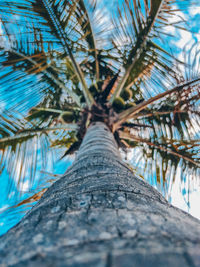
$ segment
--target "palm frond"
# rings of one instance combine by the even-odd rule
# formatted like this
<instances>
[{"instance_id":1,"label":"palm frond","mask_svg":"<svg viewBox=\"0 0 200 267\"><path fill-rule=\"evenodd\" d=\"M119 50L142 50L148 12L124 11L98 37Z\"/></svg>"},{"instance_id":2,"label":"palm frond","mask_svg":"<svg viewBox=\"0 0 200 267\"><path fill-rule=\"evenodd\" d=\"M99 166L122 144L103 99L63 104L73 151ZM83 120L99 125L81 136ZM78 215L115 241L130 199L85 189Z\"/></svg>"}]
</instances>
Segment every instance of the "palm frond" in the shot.
<instances>
[{"instance_id":1,"label":"palm frond","mask_svg":"<svg viewBox=\"0 0 200 267\"><path fill-rule=\"evenodd\" d=\"M15 51L15 50L11 48L7 51L6 52L7 58L4 62L0 63L5 67L13 67L13 70L22 69L30 75L35 74L39 74L42 79L41 75L45 76L42 78L47 80L51 80L53 84L54 82L54 88L58 87L67 93L68 97L69 95L73 101L79 105L80 105L80 101L78 97L73 91L68 89L68 86L61 81L58 77L59 73L55 71L53 66L55 63L55 61L50 64L46 63L52 59L46 55L44 51L39 53L36 52L36 53L29 56L21 52ZM23 80L24 76L22 76ZM18 80L20 79L19 77Z\"/></svg>"},{"instance_id":2,"label":"palm frond","mask_svg":"<svg viewBox=\"0 0 200 267\"><path fill-rule=\"evenodd\" d=\"M125 133L120 131L119 133L121 138L131 140L129 141L134 141L147 144L149 146L161 151L175 156L193 164L194 165L198 167L200 167L200 162L198 158L199 149L198 148L200 144L200 140L195 140L192 142L185 140L180 141L178 140L161 140L165 142L164 143L154 142L153 141L138 137L134 135L129 133ZM196 154L193 150L191 150L195 148L196 152ZM191 157L193 157L196 156L195 160ZM189 152L192 151L191 153Z\"/></svg>"},{"instance_id":3,"label":"palm frond","mask_svg":"<svg viewBox=\"0 0 200 267\"><path fill-rule=\"evenodd\" d=\"M35 204L39 201L50 185L60 178L60 175L53 174L44 172L45 176L39 181L37 187L31 190L25 191L24 190L20 191L21 196L20 198L16 197L12 197L14 198L14 201L10 195L9 194L7 205L3 208L0 209L0 220L3 225L2 229L0 233L1 234L5 233L5 232L16 224L32 207Z\"/></svg>"},{"instance_id":4,"label":"palm frond","mask_svg":"<svg viewBox=\"0 0 200 267\"><path fill-rule=\"evenodd\" d=\"M200 78L198 77L189 81L183 82L183 83L178 85L171 89L157 95L147 100L120 113L119 114L116 120L116 123L115 128L117 128L120 124L133 117L142 110L144 110L148 105L153 103L162 98L174 93L178 93L180 90L184 90L185 87L186 89L185 88L186 93L189 86L190 89L190 86L194 85L194 91L196 89L198 95L199 95L198 90L198 83L200 80ZM195 85L196 83L197 85L196 87ZM186 96L185 97L186 99Z\"/></svg>"},{"instance_id":5,"label":"palm frond","mask_svg":"<svg viewBox=\"0 0 200 267\"><path fill-rule=\"evenodd\" d=\"M83 0L79 0L78 3L78 8L76 8L75 16L77 17L77 20L82 30L85 35L84 37L88 44L89 50L89 55L92 55L95 60L95 64L96 78L97 82L99 79L99 66L98 51L96 46L96 42L93 29L92 30L92 25L90 19L90 17L88 13L87 8ZM95 11L96 1L93 1L92 6L92 13L94 14Z\"/></svg>"},{"instance_id":6,"label":"palm frond","mask_svg":"<svg viewBox=\"0 0 200 267\"><path fill-rule=\"evenodd\" d=\"M164 190L163 194L170 195L170 190L171 184L174 182L178 169L181 174L181 177L189 176L190 181L193 177L197 177L199 175L199 171L200 163L199 158L200 140L198 139L193 140L173 139L174 138L167 139L163 137L159 139L149 138L151 139L144 138L137 135L127 132L123 132L119 132L120 137L128 143L129 147L133 147L136 152L137 156L134 160L135 167L137 165L139 173L144 176L148 181L151 176L151 184L155 185L159 185L161 190Z\"/></svg>"},{"instance_id":7,"label":"palm frond","mask_svg":"<svg viewBox=\"0 0 200 267\"><path fill-rule=\"evenodd\" d=\"M119 4L118 12L118 16L115 20L116 27L116 32L113 38L114 46L118 53L121 48L123 49L120 53L122 56L122 60L124 69L124 73L120 80L118 85L110 100L113 104L114 99L119 96L122 91L128 86L129 87L139 82L143 82L149 76L155 76L154 78L162 84L163 76L167 82L166 76L173 78L172 64L173 62L168 52L159 46L160 38L159 29L169 25L176 27L178 23L171 23L170 19L178 16L178 10L173 7L174 1L170 2L171 1L160 0L156 1L144 0L132 1L128 0ZM179 23L183 22L184 21L180 19ZM147 86L147 90L149 90Z\"/></svg>"},{"instance_id":8,"label":"palm frond","mask_svg":"<svg viewBox=\"0 0 200 267\"><path fill-rule=\"evenodd\" d=\"M38 164L42 162L42 166L45 166L47 162L48 148L50 145L50 136L47 135L48 132L55 132L59 130L65 130L76 131L78 128L76 124L65 124L61 126L40 128L36 126L24 118L14 116L10 113L5 113L0 116L0 152L1 156L0 163L1 173L5 168L13 179L10 185L9 193L14 183L20 187L22 186L24 180L27 176L31 177L29 178L30 184L33 183Z\"/></svg>"},{"instance_id":9,"label":"palm frond","mask_svg":"<svg viewBox=\"0 0 200 267\"><path fill-rule=\"evenodd\" d=\"M82 86L84 95L89 106L94 102L93 98L88 89L84 76L80 67L75 58L73 49L75 49L74 44L76 39L77 45L81 43L77 40L85 40L85 28L88 24L81 29L80 24L77 20L84 7L84 2L75 0L73 1L65 1L61 4L53 0L43 0L41 1L35 0L19 7L17 1L4 1L0 5L0 14L4 10L8 11L8 14L3 14L1 19L4 26L4 35L12 48L22 46L20 45L26 46L26 44L31 42L32 47L38 46L38 36L43 42L43 49L47 51L52 51L52 46L54 49L57 42L63 49L63 54L68 55L71 60L74 70ZM7 17L9 15L11 20L16 20L17 16L20 21L16 21L15 32L14 30L11 34ZM18 27L19 24L23 25L29 20L28 27ZM16 38L13 43L9 36L13 34ZM77 5L73 13L71 10L71 6ZM82 13L88 18L86 12ZM24 36L25 34L25 38L21 39L20 36ZM77 11L79 6L80 8L79 12Z\"/></svg>"},{"instance_id":10,"label":"palm frond","mask_svg":"<svg viewBox=\"0 0 200 267\"><path fill-rule=\"evenodd\" d=\"M79 110L74 110L72 109L68 111L64 110L57 110L49 108L42 108L38 107L40 108L34 108L30 110L29 115L25 118L29 121L34 122L35 126L39 127L35 130L37 131L45 129L48 131L55 128L55 130L61 129L65 129L66 126L66 130L75 130L79 127L75 125L77 124L76 123L80 117ZM62 125L60 126L52 127L52 125L57 125L58 123Z\"/></svg>"},{"instance_id":11,"label":"palm frond","mask_svg":"<svg viewBox=\"0 0 200 267\"><path fill-rule=\"evenodd\" d=\"M122 33L118 32L117 37L121 35L125 35L125 38L134 38L134 45L132 42L132 48L127 50L130 52L126 52L127 56L124 55L127 61L125 64L125 72L118 85L110 101L111 103L114 101L115 97L119 96L122 90L123 89L128 78L137 61L141 56L144 51L149 33L150 33L157 17L160 11L163 0L155 1L154 5L151 1L151 7L149 10L148 4L144 1L146 9L146 21L144 21L144 17L141 11L141 5L137 5L135 0L132 4L131 1L125 1L123 6L125 15L120 10L118 7L119 15L119 19ZM131 35L129 32L131 26ZM130 21L132 22L130 26ZM130 18L131 20L129 20L129 16Z\"/></svg>"}]
</instances>

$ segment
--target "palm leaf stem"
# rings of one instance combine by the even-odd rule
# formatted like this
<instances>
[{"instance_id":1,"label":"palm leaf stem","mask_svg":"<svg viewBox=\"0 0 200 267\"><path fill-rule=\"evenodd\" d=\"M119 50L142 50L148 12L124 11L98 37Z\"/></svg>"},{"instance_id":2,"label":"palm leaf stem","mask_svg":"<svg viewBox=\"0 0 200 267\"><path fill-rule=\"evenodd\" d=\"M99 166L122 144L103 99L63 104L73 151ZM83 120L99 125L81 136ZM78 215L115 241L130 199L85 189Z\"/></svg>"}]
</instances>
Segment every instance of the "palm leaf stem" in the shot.
<instances>
[{"instance_id":1,"label":"palm leaf stem","mask_svg":"<svg viewBox=\"0 0 200 267\"><path fill-rule=\"evenodd\" d=\"M22 133L29 132L33 133L46 132L58 130L77 130L78 128L77 124L71 124L65 123L67 124L62 124L61 126L51 127L42 128L34 129L25 129L20 132ZM0 140L2 140L1 138Z\"/></svg>"},{"instance_id":2,"label":"palm leaf stem","mask_svg":"<svg viewBox=\"0 0 200 267\"><path fill-rule=\"evenodd\" d=\"M27 204L35 202L39 200L47 190L49 188L45 188L41 189L38 193L36 193L30 197L27 198L14 205L4 209L0 212L0 214L3 214L8 211L19 207L23 205L27 205ZM25 213L28 207L29 207L28 205L27 208L26 207L24 211ZM22 212L21 209L20 212Z\"/></svg>"},{"instance_id":3,"label":"palm leaf stem","mask_svg":"<svg viewBox=\"0 0 200 267\"><path fill-rule=\"evenodd\" d=\"M0 139L0 143L8 142L13 141L17 139L23 138L26 137L32 137L36 135L34 134L41 133L45 133L50 131L63 130L77 130L78 128L79 127L75 124L68 124L57 127L50 127L38 129L25 129L20 131L20 133L13 136L2 138Z\"/></svg>"},{"instance_id":4,"label":"palm leaf stem","mask_svg":"<svg viewBox=\"0 0 200 267\"><path fill-rule=\"evenodd\" d=\"M65 51L69 56L72 62L73 67L79 80L82 85L84 97L85 97L88 107L91 107L94 103L95 102L93 97L91 93L89 91L81 69L79 65L76 61L74 56L65 37L65 33L62 27L53 10L50 3L49 4L48 0L42 0L46 9L49 14L51 18L53 23L58 31L60 37L63 45L63 48Z\"/></svg>"},{"instance_id":5,"label":"palm leaf stem","mask_svg":"<svg viewBox=\"0 0 200 267\"><path fill-rule=\"evenodd\" d=\"M159 94L154 97L151 98L146 101L144 101L136 106L134 106L118 114L115 121L114 129L117 129L122 123L131 118L136 114L140 112L141 110L145 109L148 105L153 103L158 100L166 96L182 89L185 87L200 81L200 77L199 77L192 80L182 83L171 89Z\"/></svg>"},{"instance_id":6,"label":"palm leaf stem","mask_svg":"<svg viewBox=\"0 0 200 267\"><path fill-rule=\"evenodd\" d=\"M169 110L171 111L156 112L144 113L140 113L135 116L131 117L134 119L139 118L145 118L149 117L158 116L167 115L171 113L185 113L192 112L191 110L187 111L183 110Z\"/></svg>"},{"instance_id":7,"label":"palm leaf stem","mask_svg":"<svg viewBox=\"0 0 200 267\"><path fill-rule=\"evenodd\" d=\"M99 78L99 69L98 52L96 46L96 41L95 41L93 29L91 24L90 21L89 15L86 8L83 0L79 0L79 4L80 2L81 7L84 11L85 14L87 18L87 28L89 27L90 36L92 40L93 49L92 49L94 52L95 63L96 75L96 79L98 82Z\"/></svg>"},{"instance_id":8,"label":"palm leaf stem","mask_svg":"<svg viewBox=\"0 0 200 267\"><path fill-rule=\"evenodd\" d=\"M119 96L124 87L124 86L126 82L129 77L132 70L136 64L141 55L144 51L144 50L148 36L151 31L153 26L160 11L162 4L164 0L160 0L156 1L156 11L151 10L149 18L151 19L150 21L142 31L141 34L141 36L138 36L137 41L135 46L131 51L129 57L129 62L131 57L132 57L132 62L125 71L124 75L119 82L115 91L110 99L109 103L113 103L114 99ZM141 42L139 37L142 37L142 42Z\"/></svg>"},{"instance_id":9,"label":"palm leaf stem","mask_svg":"<svg viewBox=\"0 0 200 267\"><path fill-rule=\"evenodd\" d=\"M51 173L43 170L39 170L41 171L39 172L47 175L51 177L60 178L62 177L62 175Z\"/></svg>"},{"instance_id":10,"label":"palm leaf stem","mask_svg":"<svg viewBox=\"0 0 200 267\"><path fill-rule=\"evenodd\" d=\"M166 152L183 159L187 161L192 163L198 167L200 167L200 164L199 164L190 158L189 158L178 153L164 147L157 145L150 141L143 138L138 137L133 135L129 133L125 133L121 131L119 131L119 134L120 138L126 139L132 141L140 142L141 143L145 143L150 146L160 150Z\"/></svg>"},{"instance_id":11,"label":"palm leaf stem","mask_svg":"<svg viewBox=\"0 0 200 267\"><path fill-rule=\"evenodd\" d=\"M56 109L48 108L33 108L33 111L44 111L54 113L61 114L65 113L65 115L68 111L70 115L71 113L71 111L60 110ZM83 109L81 109L76 107L70 107L70 110L79 110L79 111Z\"/></svg>"}]
</instances>

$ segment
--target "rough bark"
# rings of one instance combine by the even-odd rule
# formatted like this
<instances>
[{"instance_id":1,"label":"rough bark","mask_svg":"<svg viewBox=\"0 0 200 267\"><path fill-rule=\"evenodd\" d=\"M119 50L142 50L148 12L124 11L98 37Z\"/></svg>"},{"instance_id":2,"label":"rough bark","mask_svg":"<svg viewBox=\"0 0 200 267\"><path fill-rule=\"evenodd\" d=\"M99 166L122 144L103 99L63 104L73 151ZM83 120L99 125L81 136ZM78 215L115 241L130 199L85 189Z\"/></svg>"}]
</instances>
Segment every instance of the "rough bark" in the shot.
<instances>
[{"instance_id":1,"label":"rough bark","mask_svg":"<svg viewBox=\"0 0 200 267\"><path fill-rule=\"evenodd\" d=\"M49 188L42 198L23 219L20 223L0 238L0 266L22 266L27 267L38 266L85 266L90 267L131 266L183 266L200 266L200 222L196 219L182 211L172 206L152 187L142 180L137 179L121 159L116 145L111 133L103 123L94 123L88 130L76 158L74 163L62 178Z\"/></svg>"}]
</instances>

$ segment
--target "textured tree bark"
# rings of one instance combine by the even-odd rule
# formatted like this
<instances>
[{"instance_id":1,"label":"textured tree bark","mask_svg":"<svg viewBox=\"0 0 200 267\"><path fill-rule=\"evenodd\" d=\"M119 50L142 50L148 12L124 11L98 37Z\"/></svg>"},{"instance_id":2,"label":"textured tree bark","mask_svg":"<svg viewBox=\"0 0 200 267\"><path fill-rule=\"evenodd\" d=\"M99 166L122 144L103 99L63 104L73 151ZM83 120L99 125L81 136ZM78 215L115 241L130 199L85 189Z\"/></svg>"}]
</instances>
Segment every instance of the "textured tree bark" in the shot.
<instances>
[{"instance_id":1,"label":"textured tree bark","mask_svg":"<svg viewBox=\"0 0 200 267\"><path fill-rule=\"evenodd\" d=\"M183 266L200 266L200 222L196 219L182 211L172 206L152 187L142 180L136 178L129 168L122 161L116 144L110 130L102 123L98 122L90 126L83 141L74 163L62 178L50 187L41 199L23 219L20 223L0 238L0 266L22 266L27 267L38 266L85 266L90 267L131 266Z\"/></svg>"}]
</instances>

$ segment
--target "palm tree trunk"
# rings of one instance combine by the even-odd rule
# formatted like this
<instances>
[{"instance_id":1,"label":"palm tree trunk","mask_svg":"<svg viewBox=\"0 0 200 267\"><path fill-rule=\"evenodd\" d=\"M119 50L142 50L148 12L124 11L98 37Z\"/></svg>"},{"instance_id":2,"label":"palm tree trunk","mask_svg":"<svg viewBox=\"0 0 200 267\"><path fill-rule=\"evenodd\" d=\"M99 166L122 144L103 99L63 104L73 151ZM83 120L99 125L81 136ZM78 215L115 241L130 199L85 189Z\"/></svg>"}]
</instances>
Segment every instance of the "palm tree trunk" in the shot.
<instances>
[{"instance_id":1,"label":"palm tree trunk","mask_svg":"<svg viewBox=\"0 0 200 267\"><path fill-rule=\"evenodd\" d=\"M103 123L97 122L92 124L87 132L73 164L62 178L50 187L41 199L23 219L20 223L0 238L0 266L57 266L85 266L89 267L100 266L108 267L113 266L143 266L200 266L200 222L196 219L182 211L172 206L152 187L142 180L136 178L132 172L121 159L118 149L112 134Z\"/></svg>"}]
</instances>

